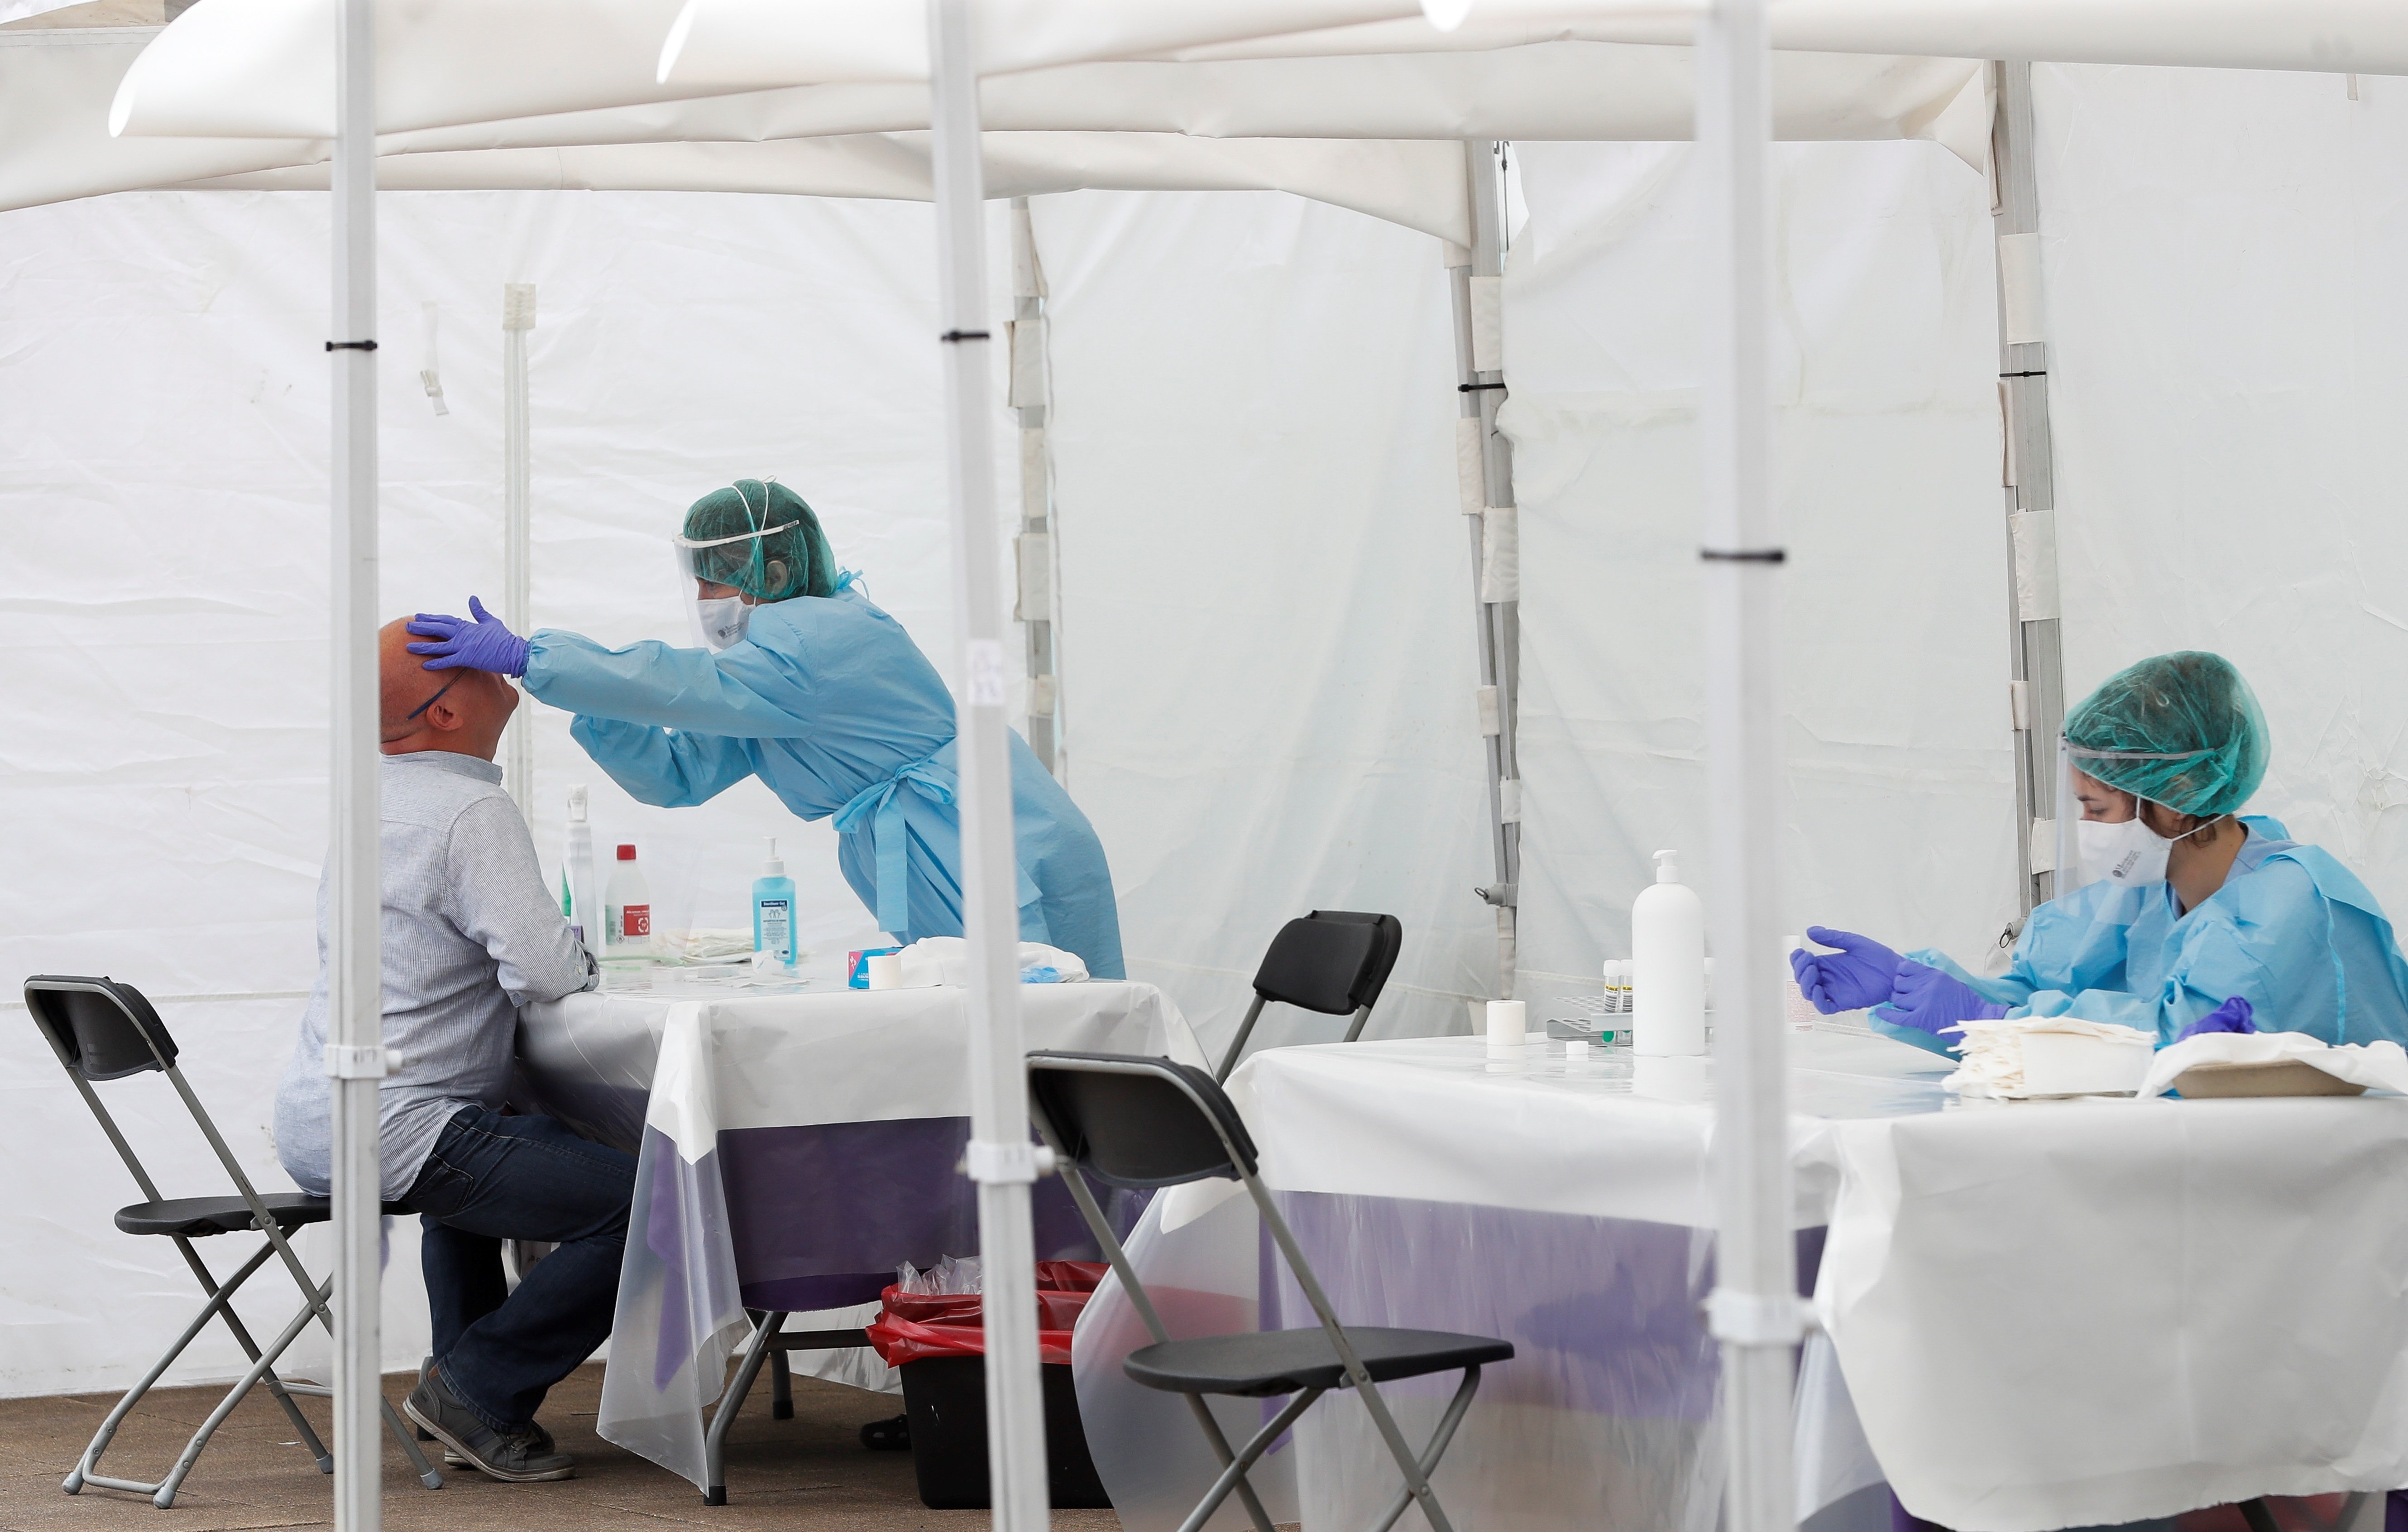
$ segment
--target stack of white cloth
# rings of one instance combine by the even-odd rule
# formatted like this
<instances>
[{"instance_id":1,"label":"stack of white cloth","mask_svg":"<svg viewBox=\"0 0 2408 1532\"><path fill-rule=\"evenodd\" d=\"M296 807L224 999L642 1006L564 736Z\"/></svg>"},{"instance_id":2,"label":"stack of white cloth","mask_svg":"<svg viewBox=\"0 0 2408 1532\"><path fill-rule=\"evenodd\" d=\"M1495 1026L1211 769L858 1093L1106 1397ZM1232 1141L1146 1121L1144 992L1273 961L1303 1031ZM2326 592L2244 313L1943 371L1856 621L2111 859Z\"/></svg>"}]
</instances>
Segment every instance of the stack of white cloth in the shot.
<instances>
[{"instance_id":1,"label":"stack of white cloth","mask_svg":"<svg viewBox=\"0 0 2408 1532\"><path fill-rule=\"evenodd\" d=\"M913 943L901 950L902 988L968 987L969 968L968 944L965 938L929 937ZM1076 954L1045 944L1023 942L1018 947L1017 963L1024 983L1064 983L1087 981L1090 976L1082 960Z\"/></svg>"},{"instance_id":2,"label":"stack of white cloth","mask_svg":"<svg viewBox=\"0 0 2408 1532\"><path fill-rule=\"evenodd\" d=\"M1942 1082L1943 1088L1971 1098L2022 1099L2034 1095L2119 1093L2133 1091L2148 1069L2154 1037L2139 1029L2060 1016L1968 1021L1961 1025L1960 1066Z\"/></svg>"}]
</instances>

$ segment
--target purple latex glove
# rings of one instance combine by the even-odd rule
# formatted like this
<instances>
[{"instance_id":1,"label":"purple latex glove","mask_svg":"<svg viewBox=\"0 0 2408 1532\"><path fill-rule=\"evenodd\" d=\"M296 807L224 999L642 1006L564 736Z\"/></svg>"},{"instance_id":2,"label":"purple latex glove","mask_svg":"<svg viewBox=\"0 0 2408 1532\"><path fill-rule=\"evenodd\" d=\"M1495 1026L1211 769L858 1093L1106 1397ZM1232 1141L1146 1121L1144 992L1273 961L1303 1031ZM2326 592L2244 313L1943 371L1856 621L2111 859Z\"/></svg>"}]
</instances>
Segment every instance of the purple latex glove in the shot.
<instances>
[{"instance_id":1,"label":"purple latex glove","mask_svg":"<svg viewBox=\"0 0 2408 1532\"><path fill-rule=\"evenodd\" d=\"M2252 1004L2243 997L2234 996L2225 1001L2220 1006L2192 1023L2181 1033L2175 1041L2181 1041L2195 1035L2213 1033L2253 1033L2258 1031L2254 1023Z\"/></svg>"},{"instance_id":2,"label":"purple latex glove","mask_svg":"<svg viewBox=\"0 0 2408 1532\"><path fill-rule=\"evenodd\" d=\"M1807 936L1818 945L1841 948L1841 952L1818 954L1799 948L1789 955L1793 973L1805 997L1826 1015L1862 1008L1890 1001L1900 960L1897 952L1868 937L1829 928L1809 927Z\"/></svg>"},{"instance_id":3,"label":"purple latex glove","mask_svg":"<svg viewBox=\"0 0 2408 1532\"><path fill-rule=\"evenodd\" d=\"M423 669L432 671L465 667L520 678L525 672L529 644L512 632L500 619L492 616L473 595L469 606L473 621L443 614L417 614L408 626L408 632L437 642L410 643L407 646L411 654L436 657L423 661Z\"/></svg>"},{"instance_id":4,"label":"purple latex glove","mask_svg":"<svg viewBox=\"0 0 2408 1532\"><path fill-rule=\"evenodd\" d=\"M2000 1019L2007 1014L2007 1004L1987 1001L1971 988L1942 970L1901 959L1897 967L1893 991L1882 1019L1940 1036L1943 1030L1968 1020Z\"/></svg>"}]
</instances>

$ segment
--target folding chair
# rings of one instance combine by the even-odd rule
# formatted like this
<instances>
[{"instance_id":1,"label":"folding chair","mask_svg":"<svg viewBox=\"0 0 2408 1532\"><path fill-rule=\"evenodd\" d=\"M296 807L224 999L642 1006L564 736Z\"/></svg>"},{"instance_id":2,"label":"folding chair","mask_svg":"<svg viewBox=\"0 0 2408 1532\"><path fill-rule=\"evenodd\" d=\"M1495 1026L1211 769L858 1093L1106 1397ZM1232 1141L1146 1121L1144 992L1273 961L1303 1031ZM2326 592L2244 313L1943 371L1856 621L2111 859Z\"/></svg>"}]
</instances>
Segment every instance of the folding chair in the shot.
<instances>
[{"instance_id":1,"label":"folding chair","mask_svg":"<svg viewBox=\"0 0 2408 1532\"><path fill-rule=\"evenodd\" d=\"M1395 917L1382 914L1316 910L1283 926L1271 942L1254 981L1254 998L1213 1078L1225 1082L1237 1063L1265 1005L1274 1001L1326 1015L1354 1015L1344 1041L1357 1040L1397 960L1402 938L1401 923Z\"/></svg>"},{"instance_id":2,"label":"folding chair","mask_svg":"<svg viewBox=\"0 0 2408 1532\"><path fill-rule=\"evenodd\" d=\"M126 1234L169 1237L194 1273L208 1301L148 1373L111 1410L62 1489L73 1496L87 1484L152 1496L153 1505L166 1510L216 1429L256 1384L265 1382L322 1473L332 1473L333 1458L292 1397L295 1395L327 1395L327 1388L282 1380L273 1365L314 1316L332 1334L331 1280L314 1282L287 1239L292 1230L330 1218L330 1201L299 1192L258 1192L176 1065L178 1048L148 1000L134 988L105 977L34 976L23 985L28 1009L148 1201L119 1208L114 1221ZM104 1476L97 1466L122 1422L213 1317L222 1320L252 1365L201 1424L165 1480L151 1483ZM164 1198L92 1086L148 1071L164 1073L239 1192L232 1196ZM298 1313L265 1349L256 1343L230 1305L236 1291L273 1255L280 1258L306 1299ZM249 1230L263 1233L265 1241L222 1284L194 1248L194 1239ZM442 1482L388 1402L383 1416L426 1488L439 1488ZM385 1204L387 1214L409 1211L400 1204Z\"/></svg>"},{"instance_id":3,"label":"folding chair","mask_svg":"<svg viewBox=\"0 0 2408 1532\"><path fill-rule=\"evenodd\" d=\"M1201 1069L1154 1057L1042 1051L1028 1054L1032 1115L1085 1219L1155 1343L1130 1353L1123 1370L1140 1385L1184 1395L1224 1468L1206 1496L1185 1520L1180 1532L1197 1532L1235 1491L1260 1532L1274 1529L1246 1477L1248 1469L1325 1393L1342 1385L1355 1390L1405 1481L1369 1532L1385 1532L1416 1499L1434 1532L1453 1532L1428 1481L1473 1398L1484 1364L1512 1359L1513 1345L1502 1339L1445 1332L1342 1325L1257 1172L1255 1148L1226 1092ZM1319 1320L1319 1327L1172 1340L1085 1180L1085 1174L1118 1187L1151 1190L1215 1177L1240 1180ZM1413 1453L1375 1383L1460 1368L1463 1378L1423 1453ZM1234 1454L1204 1400L1206 1395L1263 1398L1297 1395Z\"/></svg>"}]
</instances>

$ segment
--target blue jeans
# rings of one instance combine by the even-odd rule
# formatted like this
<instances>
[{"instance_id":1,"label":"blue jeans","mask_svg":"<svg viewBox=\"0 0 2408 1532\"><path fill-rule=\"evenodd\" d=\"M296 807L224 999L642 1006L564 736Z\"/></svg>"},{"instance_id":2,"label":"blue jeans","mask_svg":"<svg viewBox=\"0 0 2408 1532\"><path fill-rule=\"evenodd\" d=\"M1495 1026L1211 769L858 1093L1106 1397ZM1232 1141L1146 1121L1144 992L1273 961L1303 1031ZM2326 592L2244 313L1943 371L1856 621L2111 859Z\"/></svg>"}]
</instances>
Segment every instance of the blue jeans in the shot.
<instances>
[{"instance_id":1,"label":"blue jeans","mask_svg":"<svg viewBox=\"0 0 2408 1532\"><path fill-rule=\"evenodd\" d=\"M582 1138L549 1117L506 1115L472 1106L460 1110L446 1126L404 1201L423 1219L422 1261L433 1322L433 1356L452 1394L496 1431L531 1423L550 1386L585 1361L610 1333L636 1168L632 1155ZM558 1246L509 1292L500 1257L503 1239L553 1242Z\"/></svg>"}]
</instances>

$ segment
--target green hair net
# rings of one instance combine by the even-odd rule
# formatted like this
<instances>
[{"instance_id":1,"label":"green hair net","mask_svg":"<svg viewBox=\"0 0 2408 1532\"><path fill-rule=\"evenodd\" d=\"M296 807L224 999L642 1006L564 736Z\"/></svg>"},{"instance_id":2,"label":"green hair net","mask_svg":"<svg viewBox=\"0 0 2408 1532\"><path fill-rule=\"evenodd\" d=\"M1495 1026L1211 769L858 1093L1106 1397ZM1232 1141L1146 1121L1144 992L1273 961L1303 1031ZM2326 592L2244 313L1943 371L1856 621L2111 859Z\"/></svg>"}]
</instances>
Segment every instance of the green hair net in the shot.
<instances>
[{"instance_id":1,"label":"green hair net","mask_svg":"<svg viewBox=\"0 0 2408 1532\"><path fill-rule=\"evenodd\" d=\"M800 596L827 597L835 591L837 577L833 557L814 511L794 490L773 481L745 479L710 493L694 502L685 514L682 543L690 572L697 578L727 585L766 603ZM767 529L765 537L743 536Z\"/></svg>"},{"instance_id":2,"label":"green hair net","mask_svg":"<svg viewBox=\"0 0 2408 1532\"><path fill-rule=\"evenodd\" d=\"M2071 764L2102 783L2190 816L2215 817L2236 812L2261 785L2272 751L2264 715L2248 685L2228 660L2211 652L2184 651L2144 658L2112 676L2072 711L2065 724L2065 737Z\"/></svg>"}]
</instances>

